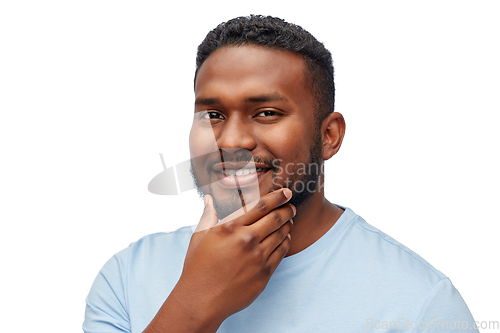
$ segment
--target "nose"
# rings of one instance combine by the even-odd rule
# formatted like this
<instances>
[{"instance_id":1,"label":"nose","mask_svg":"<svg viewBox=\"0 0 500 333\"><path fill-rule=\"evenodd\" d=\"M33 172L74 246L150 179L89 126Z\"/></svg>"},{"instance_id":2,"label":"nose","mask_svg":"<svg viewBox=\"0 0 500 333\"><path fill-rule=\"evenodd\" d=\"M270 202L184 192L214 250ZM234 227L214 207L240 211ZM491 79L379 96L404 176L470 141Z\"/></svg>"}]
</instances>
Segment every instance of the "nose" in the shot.
<instances>
[{"instance_id":1,"label":"nose","mask_svg":"<svg viewBox=\"0 0 500 333\"><path fill-rule=\"evenodd\" d=\"M232 153L239 149L245 149L251 151L256 147L256 141L252 132L251 126L238 117L232 117L227 119L224 125L216 129L214 127L215 136L218 148Z\"/></svg>"}]
</instances>

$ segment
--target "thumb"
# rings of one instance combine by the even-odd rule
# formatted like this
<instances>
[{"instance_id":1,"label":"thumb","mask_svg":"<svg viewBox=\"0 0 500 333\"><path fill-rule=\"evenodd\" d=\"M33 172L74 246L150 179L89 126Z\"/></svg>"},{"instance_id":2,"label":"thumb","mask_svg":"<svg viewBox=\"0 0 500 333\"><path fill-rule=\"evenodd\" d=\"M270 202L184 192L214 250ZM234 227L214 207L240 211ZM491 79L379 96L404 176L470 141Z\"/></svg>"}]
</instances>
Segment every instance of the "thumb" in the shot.
<instances>
[{"instance_id":1,"label":"thumb","mask_svg":"<svg viewBox=\"0 0 500 333\"><path fill-rule=\"evenodd\" d=\"M218 223L218 217L215 209L213 205L213 197L207 194L204 198L205 207L201 218L194 233L201 232L204 234Z\"/></svg>"}]
</instances>

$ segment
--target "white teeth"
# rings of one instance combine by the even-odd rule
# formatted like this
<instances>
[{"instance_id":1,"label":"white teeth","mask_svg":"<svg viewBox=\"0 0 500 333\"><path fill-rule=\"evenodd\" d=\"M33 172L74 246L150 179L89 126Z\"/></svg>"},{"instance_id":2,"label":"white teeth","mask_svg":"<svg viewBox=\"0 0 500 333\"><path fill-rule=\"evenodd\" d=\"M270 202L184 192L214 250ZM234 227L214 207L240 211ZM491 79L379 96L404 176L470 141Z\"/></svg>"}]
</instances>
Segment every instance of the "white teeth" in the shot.
<instances>
[{"instance_id":1,"label":"white teeth","mask_svg":"<svg viewBox=\"0 0 500 333\"><path fill-rule=\"evenodd\" d=\"M242 176L247 175L251 173L255 173L256 171L256 169L241 169L237 170L231 169L225 169L227 170L223 170L223 173L228 176Z\"/></svg>"},{"instance_id":2,"label":"white teeth","mask_svg":"<svg viewBox=\"0 0 500 333\"><path fill-rule=\"evenodd\" d=\"M236 170L236 175L239 176L241 176L249 174L253 171L249 169L242 169L237 171ZM255 173L255 170L254 171Z\"/></svg>"}]
</instances>

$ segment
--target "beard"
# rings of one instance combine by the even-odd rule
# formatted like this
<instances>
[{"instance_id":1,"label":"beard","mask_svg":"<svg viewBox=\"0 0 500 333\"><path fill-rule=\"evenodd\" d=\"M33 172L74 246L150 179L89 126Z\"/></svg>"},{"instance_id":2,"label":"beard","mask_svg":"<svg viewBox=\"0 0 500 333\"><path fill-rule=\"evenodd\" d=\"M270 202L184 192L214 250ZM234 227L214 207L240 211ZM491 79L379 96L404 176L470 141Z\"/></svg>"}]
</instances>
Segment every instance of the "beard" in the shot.
<instances>
[{"instance_id":1,"label":"beard","mask_svg":"<svg viewBox=\"0 0 500 333\"><path fill-rule=\"evenodd\" d=\"M287 187L292 190L293 195L289 202L296 207L299 207L307 202L314 194L317 190L321 180L321 176L323 172L322 143L321 131L318 129L315 134L314 140L309 152L309 159L305 166L307 166L307 172L304 174L298 174L297 167L294 173L289 179L290 183Z\"/></svg>"},{"instance_id":2,"label":"beard","mask_svg":"<svg viewBox=\"0 0 500 333\"><path fill-rule=\"evenodd\" d=\"M298 172L298 167L296 166L291 174L286 177L285 184L278 184L276 179L281 178L278 174L278 170L283 170L279 159L275 160L259 156L252 156L250 152L226 161L239 162L250 162L253 157L254 162L267 165L271 170L274 187L270 192L280 189L287 186L293 193L290 203L297 207L299 207L308 201L314 194L317 190L321 179L323 163L322 156L322 139L320 129L316 129L314 139L309 151L309 158L307 162L296 163L303 166L309 172L301 173ZM190 171L198 193L201 199L208 193L213 196L214 207L220 220L226 217L242 207L245 203L244 199L250 190L245 188L241 188L235 189L228 199L220 200L213 195L214 192L211 183L203 185L198 175L191 159L191 164ZM208 175L212 170L212 166L222 161L222 157L209 163L206 169Z\"/></svg>"}]
</instances>

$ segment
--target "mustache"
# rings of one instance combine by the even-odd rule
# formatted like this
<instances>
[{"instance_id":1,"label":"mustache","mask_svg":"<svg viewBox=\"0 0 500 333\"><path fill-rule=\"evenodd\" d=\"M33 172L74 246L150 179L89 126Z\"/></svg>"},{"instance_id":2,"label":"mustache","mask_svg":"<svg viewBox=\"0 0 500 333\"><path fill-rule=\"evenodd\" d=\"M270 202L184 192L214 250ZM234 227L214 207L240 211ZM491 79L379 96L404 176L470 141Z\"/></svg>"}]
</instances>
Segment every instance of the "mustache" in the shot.
<instances>
[{"instance_id":1,"label":"mustache","mask_svg":"<svg viewBox=\"0 0 500 333\"><path fill-rule=\"evenodd\" d=\"M210 173L215 165L223 162L227 162L248 163L252 161L255 163L263 164L267 167L271 169L271 171L275 172L279 170L280 160L278 159L274 159L263 156L255 155L255 156L249 152L243 152L235 154L231 153L224 152L220 149L218 156L209 161L206 168L207 172Z\"/></svg>"}]
</instances>

